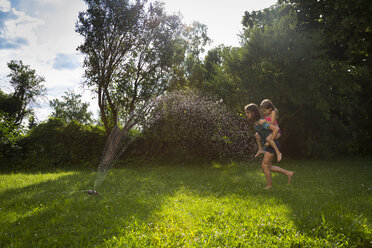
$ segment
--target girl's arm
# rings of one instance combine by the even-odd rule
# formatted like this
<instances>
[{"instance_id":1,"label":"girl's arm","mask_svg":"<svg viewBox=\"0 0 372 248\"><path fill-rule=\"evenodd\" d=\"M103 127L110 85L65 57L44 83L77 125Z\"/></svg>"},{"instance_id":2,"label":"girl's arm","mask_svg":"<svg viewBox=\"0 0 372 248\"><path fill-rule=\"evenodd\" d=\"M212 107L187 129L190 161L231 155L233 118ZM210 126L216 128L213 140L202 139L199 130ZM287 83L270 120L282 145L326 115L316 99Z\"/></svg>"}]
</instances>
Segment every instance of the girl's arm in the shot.
<instances>
[{"instance_id":1,"label":"girl's arm","mask_svg":"<svg viewBox=\"0 0 372 248\"><path fill-rule=\"evenodd\" d=\"M263 119L260 119L258 122L259 125L262 125L266 126L263 124L267 123L266 125L268 126L264 128L266 128L272 130L272 133L271 138L272 140L274 136L275 138L279 130L279 127L276 125L274 125L267 121Z\"/></svg>"},{"instance_id":2,"label":"girl's arm","mask_svg":"<svg viewBox=\"0 0 372 248\"><path fill-rule=\"evenodd\" d=\"M275 138L279 130L279 127L276 125L270 124L269 129L272 130L272 133L271 137L273 140L274 136Z\"/></svg>"},{"instance_id":3,"label":"girl's arm","mask_svg":"<svg viewBox=\"0 0 372 248\"><path fill-rule=\"evenodd\" d=\"M272 110L270 114L271 122L271 124L275 125L277 117L277 112L274 110Z\"/></svg>"}]
</instances>

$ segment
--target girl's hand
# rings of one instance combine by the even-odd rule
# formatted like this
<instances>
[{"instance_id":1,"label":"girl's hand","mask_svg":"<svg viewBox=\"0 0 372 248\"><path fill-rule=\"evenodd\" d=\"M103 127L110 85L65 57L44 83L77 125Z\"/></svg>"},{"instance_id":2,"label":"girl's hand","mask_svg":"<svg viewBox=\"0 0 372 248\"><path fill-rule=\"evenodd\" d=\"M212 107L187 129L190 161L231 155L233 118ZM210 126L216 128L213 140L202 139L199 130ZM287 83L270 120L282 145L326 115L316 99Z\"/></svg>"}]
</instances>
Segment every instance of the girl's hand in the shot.
<instances>
[{"instance_id":1,"label":"girl's hand","mask_svg":"<svg viewBox=\"0 0 372 248\"><path fill-rule=\"evenodd\" d=\"M257 157L261 154L264 154L264 150L263 149L259 149L255 156L256 157Z\"/></svg>"}]
</instances>

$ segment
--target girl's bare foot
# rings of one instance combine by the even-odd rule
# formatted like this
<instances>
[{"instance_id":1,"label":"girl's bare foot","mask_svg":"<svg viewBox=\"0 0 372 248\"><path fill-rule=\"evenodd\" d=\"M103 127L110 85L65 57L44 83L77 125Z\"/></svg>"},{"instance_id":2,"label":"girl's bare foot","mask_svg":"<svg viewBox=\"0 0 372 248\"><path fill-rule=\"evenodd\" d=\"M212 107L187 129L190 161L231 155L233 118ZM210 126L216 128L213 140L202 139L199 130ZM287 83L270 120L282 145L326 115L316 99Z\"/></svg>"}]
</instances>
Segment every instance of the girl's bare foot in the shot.
<instances>
[{"instance_id":1,"label":"girl's bare foot","mask_svg":"<svg viewBox=\"0 0 372 248\"><path fill-rule=\"evenodd\" d=\"M264 154L264 150L263 149L259 149L255 156L256 157L257 157L261 154Z\"/></svg>"},{"instance_id":2,"label":"girl's bare foot","mask_svg":"<svg viewBox=\"0 0 372 248\"><path fill-rule=\"evenodd\" d=\"M288 184L292 183L291 182L291 179L294 174L294 173L292 170L288 175Z\"/></svg>"},{"instance_id":3,"label":"girl's bare foot","mask_svg":"<svg viewBox=\"0 0 372 248\"><path fill-rule=\"evenodd\" d=\"M277 156L277 160L278 162L282 160L282 153L278 153Z\"/></svg>"},{"instance_id":4,"label":"girl's bare foot","mask_svg":"<svg viewBox=\"0 0 372 248\"><path fill-rule=\"evenodd\" d=\"M272 189L272 186L267 186L266 185L265 190L269 190Z\"/></svg>"}]
</instances>

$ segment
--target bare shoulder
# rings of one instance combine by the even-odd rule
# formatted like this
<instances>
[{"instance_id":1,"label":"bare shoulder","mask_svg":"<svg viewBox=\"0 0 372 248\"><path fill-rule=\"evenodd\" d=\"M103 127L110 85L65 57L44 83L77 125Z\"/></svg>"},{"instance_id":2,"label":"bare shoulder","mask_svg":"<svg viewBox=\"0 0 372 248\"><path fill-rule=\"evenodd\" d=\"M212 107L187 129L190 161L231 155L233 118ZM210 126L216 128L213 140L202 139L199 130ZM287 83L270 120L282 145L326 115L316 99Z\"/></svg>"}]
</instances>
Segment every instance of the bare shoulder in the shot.
<instances>
[{"instance_id":1,"label":"bare shoulder","mask_svg":"<svg viewBox=\"0 0 372 248\"><path fill-rule=\"evenodd\" d=\"M276 110L272 110L270 114L270 120L271 124L278 124L276 123L277 121L277 111Z\"/></svg>"}]
</instances>

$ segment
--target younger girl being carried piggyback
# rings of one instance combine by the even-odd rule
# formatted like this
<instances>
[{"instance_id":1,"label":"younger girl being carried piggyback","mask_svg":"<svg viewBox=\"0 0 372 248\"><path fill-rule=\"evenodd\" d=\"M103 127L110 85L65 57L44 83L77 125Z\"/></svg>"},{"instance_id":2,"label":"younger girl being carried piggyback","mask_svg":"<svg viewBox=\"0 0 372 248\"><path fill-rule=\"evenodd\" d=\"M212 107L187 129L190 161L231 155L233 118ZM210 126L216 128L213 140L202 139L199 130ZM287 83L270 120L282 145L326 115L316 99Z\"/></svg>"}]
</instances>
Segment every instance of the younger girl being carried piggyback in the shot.
<instances>
[{"instance_id":1,"label":"younger girl being carried piggyback","mask_svg":"<svg viewBox=\"0 0 372 248\"><path fill-rule=\"evenodd\" d=\"M269 122L269 123L278 127L279 128L277 121L278 113L278 111L273 104L269 99L266 99L262 101L260 105L260 109L263 114L264 119ZM270 145L269 142L271 140L276 140L280 138L281 134L281 130L279 129L274 138L272 133L266 138L265 147L267 147ZM259 136L257 132L255 135L258 147L259 148L256 157L264 153L264 149L262 147L262 143L260 135ZM276 153L278 162L282 159L282 155L279 150L275 149L275 147L273 147Z\"/></svg>"}]
</instances>

